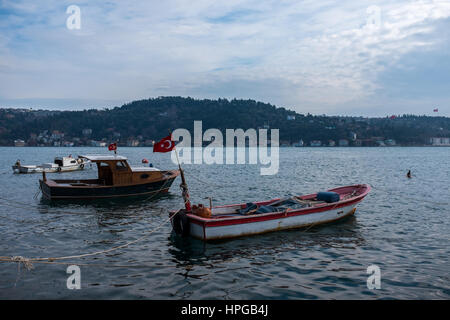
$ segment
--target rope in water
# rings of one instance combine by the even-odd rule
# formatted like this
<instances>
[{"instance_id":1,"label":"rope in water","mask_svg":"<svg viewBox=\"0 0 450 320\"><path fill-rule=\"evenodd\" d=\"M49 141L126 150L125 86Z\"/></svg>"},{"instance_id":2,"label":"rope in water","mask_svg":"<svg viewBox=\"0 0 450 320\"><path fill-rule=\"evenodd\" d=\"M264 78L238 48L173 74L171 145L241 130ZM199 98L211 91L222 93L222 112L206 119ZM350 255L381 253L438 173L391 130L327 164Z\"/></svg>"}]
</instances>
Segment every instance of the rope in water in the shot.
<instances>
[{"instance_id":1,"label":"rope in water","mask_svg":"<svg viewBox=\"0 0 450 320\"><path fill-rule=\"evenodd\" d=\"M13 207L17 208L32 209L40 209L40 207L39 206L26 203L15 200L5 198L0 196L0 200L6 201L4 202L0 202L0 205ZM159 192L165 189L170 180L166 180L160 189L157 190L148 198L145 200L149 201L158 196ZM72 211L52 211L52 213L71 214L79 215L80 214L92 214L92 212ZM104 214L113 214L118 212L113 211L107 212L109 211L101 212Z\"/></svg>"},{"instance_id":2,"label":"rope in water","mask_svg":"<svg viewBox=\"0 0 450 320\"><path fill-rule=\"evenodd\" d=\"M108 253L119 249L124 248L143 240L153 233L157 231L174 217L178 212L175 212L172 216L165 220L154 229L135 240L127 242L127 243L104 250L99 251L90 253L76 255L56 257L46 257L28 258L21 256L14 256L10 257L6 256L0 256L0 262L13 262L23 264L26 269L29 270L33 269L33 263L38 263L44 261L49 263L53 263L55 261L73 259L77 259L97 255Z\"/></svg>"},{"instance_id":3,"label":"rope in water","mask_svg":"<svg viewBox=\"0 0 450 320\"><path fill-rule=\"evenodd\" d=\"M137 239L118 246L113 247L108 249L90 253L75 255L58 257L34 258L28 258L21 256L10 256L12 257L4 256L0 256L0 262L7 262L18 263L20 267L22 263L26 269L29 270L33 269L33 263L55 263L54 261L73 259L77 259L111 252L120 249L124 248L143 240L153 233L160 229L164 225L172 219L180 211L176 211L172 216L165 220L155 228ZM157 190L157 192L150 199L157 195L159 191L163 190L168 180L163 185L161 189ZM1 199L5 198L0 198Z\"/></svg>"},{"instance_id":4,"label":"rope in water","mask_svg":"<svg viewBox=\"0 0 450 320\"><path fill-rule=\"evenodd\" d=\"M33 263L59 263L54 261L73 259L77 259L97 255L108 253L116 250L124 248L143 240L153 233L160 229L164 225L171 220L174 216L180 212L180 210L175 212L172 216L165 220L157 227L144 235L137 239L118 246L112 247L112 248L95 252L77 255L66 256L58 257L36 258L28 258L21 256L14 256L10 257L4 256L0 256L0 262L11 262L21 264L23 264L26 269L29 270L33 268ZM440 203L427 200L423 199L416 199L410 198L417 201L428 202L441 205L446 205L449 203ZM373 189L378 190L390 194L392 193L381 189L377 187L373 187ZM10 201L11 200L0 197L1 200ZM18 201L11 201L23 205L27 205L27 204L16 202ZM313 223L307 230L308 230L315 225ZM157 191L163 190L165 186L165 183L162 188ZM153 196L155 196L159 193L157 193ZM68 264L67 262L62 264Z\"/></svg>"},{"instance_id":5,"label":"rope in water","mask_svg":"<svg viewBox=\"0 0 450 320\"><path fill-rule=\"evenodd\" d=\"M102 267L117 268L158 268L162 267L167 268L171 267L176 268L179 266L175 265L161 265L157 264L153 265L120 265L108 264L86 263L75 263L71 262L39 261L33 261L31 267L32 270L34 268L33 264L45 264L68 265L72 265L76 264L78 266ZM5 257L0 257L0 262L12 262L10 261L12 257L7 257L9 259L4 259ZM20 262L18 261L13 261L16 262ZM185 266L189 266L191 265L187 265ZM19 257L22 258L24 257Z\"/></svg>"}]
</instances>

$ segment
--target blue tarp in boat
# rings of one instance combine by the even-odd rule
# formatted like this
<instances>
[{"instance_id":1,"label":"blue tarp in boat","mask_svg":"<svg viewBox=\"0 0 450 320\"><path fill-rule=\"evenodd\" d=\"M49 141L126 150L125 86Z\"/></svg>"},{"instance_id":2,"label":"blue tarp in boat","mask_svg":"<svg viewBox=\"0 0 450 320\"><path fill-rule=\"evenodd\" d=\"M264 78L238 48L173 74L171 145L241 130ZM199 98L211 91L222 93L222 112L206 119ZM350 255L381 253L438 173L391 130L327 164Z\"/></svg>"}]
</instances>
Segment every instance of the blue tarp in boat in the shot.
<instances>
[{"instance_id":1,"label":"blue tarp in boat","mask_svg":"<svg viewBox=\"0 0 450 320\"><path fill-rule=\"evenodd\" d=\"M318 192L316 197L318 201L324 201L328 203L332 203L337 202L340 200L340 197L338 193L334 192Z\"/></svg>"}]
</instances>

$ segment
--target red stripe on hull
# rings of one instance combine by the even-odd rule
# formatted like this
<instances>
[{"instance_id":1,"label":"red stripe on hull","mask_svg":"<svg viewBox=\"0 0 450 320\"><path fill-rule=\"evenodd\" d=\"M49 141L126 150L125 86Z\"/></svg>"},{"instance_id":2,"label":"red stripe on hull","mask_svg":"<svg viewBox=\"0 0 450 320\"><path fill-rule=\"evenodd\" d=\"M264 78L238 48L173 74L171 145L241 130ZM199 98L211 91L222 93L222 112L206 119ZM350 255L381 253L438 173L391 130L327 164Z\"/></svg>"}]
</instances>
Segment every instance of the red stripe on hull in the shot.
<instances>
[{"instance_id":1,"label":"red stripe on hull","mask_svg":"<svg viewBox=\"0 0 450 320\"><path fill-rule=\"evenodd\" d=\"M370 186L365 186L366 190L361 194L350 199L321 207L317 207L292 211L272 213L240 217L208 219L197 216L192 214L188 214L189 220L192 223L202 226L203 228L227 226L266 221L270 220L281 219L295 216L312 214L332 210L358 204L367 195L370 190ZM269 203L274 200L259 202L259 204L265 203ZM230 205L228 206L220 206L223 207L229 207L234 205Z\"/></svg>"}]
</instances>

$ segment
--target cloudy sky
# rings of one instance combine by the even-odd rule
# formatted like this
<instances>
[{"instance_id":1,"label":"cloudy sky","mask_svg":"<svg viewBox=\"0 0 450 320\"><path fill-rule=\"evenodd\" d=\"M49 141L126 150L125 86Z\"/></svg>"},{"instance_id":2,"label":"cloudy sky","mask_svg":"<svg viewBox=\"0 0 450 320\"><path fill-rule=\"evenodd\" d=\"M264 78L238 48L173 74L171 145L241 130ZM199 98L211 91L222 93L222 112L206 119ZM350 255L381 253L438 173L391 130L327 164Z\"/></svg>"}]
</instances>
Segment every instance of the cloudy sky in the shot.
<instances>
[{"instance_id":1,"label":"cloudy sky","mask_svg":"<svg viewBox=\"0 0 450 320\"><path fill-rule=\"evenodd\" d=\"M89 107L113 107L136 99L172 95L205 98L249 98L270 103L303 113L342 115L382 116L407 113L435 115L433 108L439 108L439 115L450 116L450 1L342 1L238 0L216 1L211 0L129 1L0 0L0 106L37 107L52 109L83 109ZM76 28L76 12L67 9L74 4L80 9L80 29L68 28L68 21Z\"/></svg>"}]
</instances>

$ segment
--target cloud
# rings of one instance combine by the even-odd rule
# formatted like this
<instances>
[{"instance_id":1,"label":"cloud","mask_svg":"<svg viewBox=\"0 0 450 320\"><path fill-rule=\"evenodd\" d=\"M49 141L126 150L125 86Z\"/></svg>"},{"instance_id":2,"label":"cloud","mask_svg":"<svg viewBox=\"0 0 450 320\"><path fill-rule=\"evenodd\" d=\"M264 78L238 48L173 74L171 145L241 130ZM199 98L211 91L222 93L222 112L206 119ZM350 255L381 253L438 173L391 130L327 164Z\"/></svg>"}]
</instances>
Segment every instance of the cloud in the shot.
<instances>
[{"instance_id":1,"label":"cloud","mask_svg":"<svg viewBox=\"0 0 450 320\"><path fill-rule=\"evenodd\" d=\"M55 99L55 106L64 106L64 99L89 102L102 101L123 101L162 95L176 95L259 99L302 112L339 114L344 112L349 113L374 114L385 111L379 106L387 104L402 111L408 103L408 84L404 85L399 93L389 89L410 74L407 70L418 69L430 59L448 60L448 53L436 55L448 42L450 1L378 1L375 5L368 1L320 1L256 1L250 0L212 1L192 1L178 0L162 2L120 1L63 1L49 0L37 3L26 1L3 1L0 7L0 60L0 102L26 101ZM68 16L64 10L74 3L81 8L82 30L67 30L65 23ZM410 100L428 102L437 94L444 103L447 96L442 86L428 87L420 96ZM442 73L437 77L448 84L450 75ZM406 64L403 58L420 55L420 60L410 58ZM430 76L422 79L425 84L434 78ZM411 87L421 86L419 79Z\"/></svg>"}]
</instances>

